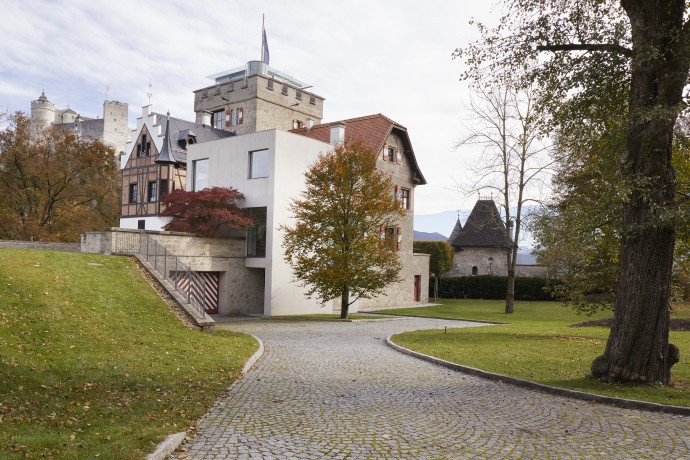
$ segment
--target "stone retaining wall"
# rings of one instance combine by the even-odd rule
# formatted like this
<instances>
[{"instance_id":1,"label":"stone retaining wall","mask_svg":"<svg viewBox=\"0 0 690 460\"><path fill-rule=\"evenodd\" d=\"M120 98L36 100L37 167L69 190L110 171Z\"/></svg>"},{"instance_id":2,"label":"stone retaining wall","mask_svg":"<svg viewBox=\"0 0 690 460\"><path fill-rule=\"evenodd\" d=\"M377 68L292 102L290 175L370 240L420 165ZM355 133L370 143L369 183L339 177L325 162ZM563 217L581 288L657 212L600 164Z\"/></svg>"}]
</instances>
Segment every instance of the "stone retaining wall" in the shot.
<instances>
[{"instance_id":1,"label":"stone retaining wall","mask_svg":"<svg viewBox=\"0 0 690 460\"><path fill-rule=\"evenodd\" d=\"M81 245L77 243L41 242L6 240L0 240L0 248L20 248L55 251L68 252L81 252Z\"/></svg>"},{"instance_id":2,"label":"stone retaining wall","mask_svg":"<svg viewBox=\"0 0 690 460\"><path fill-rule=\"evenodd\" d=\"M89 232L82 235L82 252L111 254L138 253L146 248L140 247L140 235L145 234L162 246L171 254L175 256L192 270L198 272L219 272L219 315L263 314L263 271L250 270L245 267L245 237L213 238L199 237L189 233L142 230L119 228L109 228L102 232ZM168 271L176 271L171 265Z\"/></svg>"}]
</instances>

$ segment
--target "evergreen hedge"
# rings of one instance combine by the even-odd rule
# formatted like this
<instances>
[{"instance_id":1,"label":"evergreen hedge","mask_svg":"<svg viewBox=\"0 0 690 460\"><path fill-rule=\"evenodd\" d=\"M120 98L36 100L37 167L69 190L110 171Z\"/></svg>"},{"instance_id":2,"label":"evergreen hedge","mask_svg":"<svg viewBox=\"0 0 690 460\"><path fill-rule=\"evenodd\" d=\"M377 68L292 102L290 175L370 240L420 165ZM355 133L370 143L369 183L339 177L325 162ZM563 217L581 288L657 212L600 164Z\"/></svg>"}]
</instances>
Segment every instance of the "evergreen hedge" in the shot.
<instances>
[{"instance_id":1,"label":"evergreen hedge","mask_svg":"<svg viewBox=\"0 0 690 460\"><path fill-rule=\"evenodd\" d=\"M459 298L502 300L505 299L507 284L507 276L480 275L478 276L443 277L439 281L439 298ZM517 277L515 284L515 300L544 301L557 300L545 288L555 281L547 278L533 277Z\"/></svg>"}]
</instances>

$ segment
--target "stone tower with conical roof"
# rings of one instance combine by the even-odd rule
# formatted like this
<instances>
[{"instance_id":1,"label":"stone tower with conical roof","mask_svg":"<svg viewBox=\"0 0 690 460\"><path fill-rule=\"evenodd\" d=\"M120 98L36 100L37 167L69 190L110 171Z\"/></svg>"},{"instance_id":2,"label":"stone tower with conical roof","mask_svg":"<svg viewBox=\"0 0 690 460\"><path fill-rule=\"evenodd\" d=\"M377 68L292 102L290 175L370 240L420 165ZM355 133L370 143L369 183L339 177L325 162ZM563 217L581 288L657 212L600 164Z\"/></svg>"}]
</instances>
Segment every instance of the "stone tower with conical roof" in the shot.
<instances>
[{"instance_id":1,"label":"stone tower with conical roof","mask_svg":"<svg viewBox=\"0 0 690 460\"><path fill-rule=\"evenodd\" d=\"M55 121L55 115L56 109L54 104L48 100L43 90L37 100L31 101L31 118L34 125L39 129L44 129L46 128Z\"/></svg>"}]
</instances>

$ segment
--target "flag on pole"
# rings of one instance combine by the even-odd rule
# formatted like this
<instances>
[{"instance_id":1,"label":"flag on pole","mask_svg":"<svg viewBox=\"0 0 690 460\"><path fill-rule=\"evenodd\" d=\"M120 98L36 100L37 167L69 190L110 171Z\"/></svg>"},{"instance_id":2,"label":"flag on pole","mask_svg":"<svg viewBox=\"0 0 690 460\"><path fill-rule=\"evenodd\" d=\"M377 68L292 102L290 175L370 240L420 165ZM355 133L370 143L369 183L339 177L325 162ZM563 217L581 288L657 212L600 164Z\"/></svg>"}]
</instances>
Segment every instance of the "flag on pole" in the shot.
<instances>
[{"instance_id":1,"label":"flag on pole","mask_svg":"<svg viewBox=\"0 0 690 460\"><path fill-rule=\"evenodd\" d=\"M269 50L267 42L267 38L264 24L264 20L262 17L262 44L261 57L261 61L267 65L269 64Z\"/></svg>"}]
</instances>

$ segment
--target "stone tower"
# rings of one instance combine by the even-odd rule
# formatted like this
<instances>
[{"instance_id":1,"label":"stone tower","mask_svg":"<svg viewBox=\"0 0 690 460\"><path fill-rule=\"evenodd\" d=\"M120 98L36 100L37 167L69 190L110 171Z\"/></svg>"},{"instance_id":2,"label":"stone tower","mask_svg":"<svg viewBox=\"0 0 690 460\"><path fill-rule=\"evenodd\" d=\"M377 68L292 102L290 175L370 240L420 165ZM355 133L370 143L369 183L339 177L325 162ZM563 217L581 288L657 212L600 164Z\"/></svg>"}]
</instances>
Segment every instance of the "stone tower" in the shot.
<instances>
[{"instance_id":1,"label":"stone tower","mask_svg":"<svg viewBox=\"0 0 690 460\"><path fill-rule=\"evenodd\" d=\"M244 66L208 77L215 80L214 85L194 91L194 108L197 123L234 132L239 135L272 129L289 130L319 124L323 116L323 98L306 90L312 86L275 69L260 61L251 61Z\"/></svg>"},{"instance_id":2,"label":"stone tower","mask_svg":"<svg viewBox=\"0 0 690 460\"><path fill-rule=\"evenodd\" d=\"M127 125L128 119L128 104L117 101L110 101L106 100L103 104L103 142L107 145L112 146L115 150L116 157L123 154L125 150L125 146L129 137L129 130Z\"/></svg>"},{"instance_id":3,"label":"stone tower","mask_svg":"<svg viewBox=\"0 0 690 460\"><path fill-rule=\"evenodd\" d=\"M37 100L31 101L31 118L35 127L39 129L44 129L51 125L55 120L55 114L56 110L54 104L50 102L43 91Z\"/></svg>"}]
</instances>

